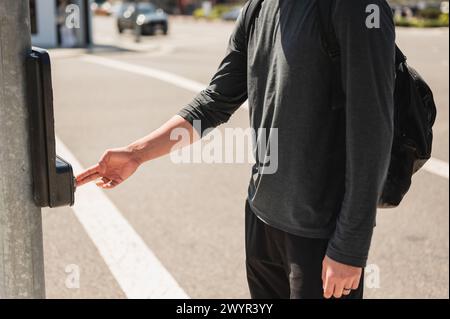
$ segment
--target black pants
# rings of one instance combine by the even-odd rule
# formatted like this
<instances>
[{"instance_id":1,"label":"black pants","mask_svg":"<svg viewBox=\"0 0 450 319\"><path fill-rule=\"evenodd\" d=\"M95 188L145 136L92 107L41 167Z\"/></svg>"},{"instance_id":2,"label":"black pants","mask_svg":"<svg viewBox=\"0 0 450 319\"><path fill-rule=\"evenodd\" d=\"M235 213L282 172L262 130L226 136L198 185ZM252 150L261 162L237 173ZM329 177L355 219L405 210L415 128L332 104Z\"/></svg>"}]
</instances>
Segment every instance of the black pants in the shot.
<instances>
[{"instance_id":1,"label":"black pants","mask_svg":"<svg viewBox=\"0 0 450 319\"><path fill-rule=\"evenodd\" d=\"M322 262L325 256L328 243L328 239L312 239L296 236L271 227L259 219L252 211L248 203L246 203L246 258L247 276L251 297L255 299L323 299L323 286L321 277L322 269ZM343 298L350 299L362 299L364 282L362 277L359 288Z\"/></svg>"}]
</instances>

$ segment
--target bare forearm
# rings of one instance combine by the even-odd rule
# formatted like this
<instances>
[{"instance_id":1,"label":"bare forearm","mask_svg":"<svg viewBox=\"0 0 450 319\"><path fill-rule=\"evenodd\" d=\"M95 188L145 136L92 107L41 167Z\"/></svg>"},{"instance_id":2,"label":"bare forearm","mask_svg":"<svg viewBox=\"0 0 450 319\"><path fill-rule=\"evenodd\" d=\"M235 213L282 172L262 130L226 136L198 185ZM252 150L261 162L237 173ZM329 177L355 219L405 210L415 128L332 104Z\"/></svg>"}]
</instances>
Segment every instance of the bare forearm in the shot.
<instances>
[{"instance_id":1,"label":"bare forearm","mask_svg":"<svg viewBox=\"0 0 450 319\"><path fill-rule=\"evenodd\" d=\"M178 148L187 146L199 139L199 136L190 123L180 116L176 115L169 120L159 128L148 135L132 143L128 147L133 153L136 159L139 163L143 163L147 161L161 157L168 154L172 151ZM189 139L179 137L175 138L171 137L171 133L182 130L189 135Z\"/></svg>"}]
</instances>

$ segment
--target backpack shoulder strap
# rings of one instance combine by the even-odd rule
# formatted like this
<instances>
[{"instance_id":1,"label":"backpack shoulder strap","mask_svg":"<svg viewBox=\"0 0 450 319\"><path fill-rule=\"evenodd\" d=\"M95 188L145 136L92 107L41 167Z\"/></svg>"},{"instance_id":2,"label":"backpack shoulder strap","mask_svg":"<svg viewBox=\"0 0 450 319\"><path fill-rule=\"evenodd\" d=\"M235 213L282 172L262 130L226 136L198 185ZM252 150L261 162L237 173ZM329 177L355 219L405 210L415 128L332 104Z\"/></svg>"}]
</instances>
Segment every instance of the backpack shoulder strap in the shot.
<instances>
[{"instance_id":1,"label":"backpack shoulder strap","mask_svg":"<svg viewBox=\"0 0 450 319\"><path fill-rule=\"evenodd\" d=\"M338 40L332 22L332 12L333 4L334 0L316 0L318 8L319 22L322 34L322 38L323 44L327 53L333 60L339 58L340 54L340 48ZM396 50L395 57L397 65L406 62L407 58L398 46L396 46Z\"/></svg>"},{"instance_id":2,"label":"backpack shoulder strap","mask_svg":"<svg viewBox=\"0 0 450 319\"><path fill-rule=\"evenodd\" d=\"M316 0L318 10L319 22L321 33L322 40L324 47L331 59L335 60L339 58L340 54L340 48L339 44L332 21L332 12L334 0Z\"/></svg>"},{"instance_id":3,"label":"backpack shoulder strap","mask_svg":"<svg viewBox=\"0 0 450 319\"><path fill-rule=\"evenodd\" d=\"M322 44L327 54L330 58L332 71L331 74L332 78L331 85L331 94L330 98L331 102L331 108L334 110L339 109L344 107L346 98L342 85L341 74L341 60L340 47L332 21L332 13L334 5L334 0L316 0L319 24L321 35Z\"/></svg>"},{"instance_id":4,"label":"backpack shoulder strap","mask_svg":"<svg viewBox=\"0 0 450 319\"><path fill-rule=\"evenodd\" d=\"M248 44L250 32L257 15L258 15L261 8L262 2L265 0L249 0L243 10L244 10L243 15L244 13L244 20L246 35L247 42Z\"/></svg>"},{"instance_id":5,"label":"backpack shoulder strap","mask_svg":"<svg viewBox=\"0 0 450 319\"><path fill-rule=\"evenodd\" d=\"M399 66L401 64L405 63L407 61L407 57L406 56L401 50L398 46L397 44L396 46L396 50L395 57L396 65Z\"/></svg>"}]
</instances>

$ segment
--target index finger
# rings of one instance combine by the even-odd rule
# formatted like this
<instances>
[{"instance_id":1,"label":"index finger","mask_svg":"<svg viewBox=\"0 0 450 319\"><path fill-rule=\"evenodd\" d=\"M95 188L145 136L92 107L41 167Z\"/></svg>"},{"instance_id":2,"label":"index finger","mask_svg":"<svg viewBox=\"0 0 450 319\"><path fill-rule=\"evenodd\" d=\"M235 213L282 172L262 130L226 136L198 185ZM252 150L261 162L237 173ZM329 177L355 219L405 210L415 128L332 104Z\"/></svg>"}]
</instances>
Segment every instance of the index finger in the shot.
<instances>
[{"instance_id":1,"label":"index finger","mask_svg":"<svg viewBox=\"0 0 450 319\"><path fill-rule=\"evenodd\" d=\"M95 179L99 176L99 170L100 166L101 165L97 164L88 169L83 172L76 177L77 184L82 184L86 183Z\"/></svg>"}]
</instances>

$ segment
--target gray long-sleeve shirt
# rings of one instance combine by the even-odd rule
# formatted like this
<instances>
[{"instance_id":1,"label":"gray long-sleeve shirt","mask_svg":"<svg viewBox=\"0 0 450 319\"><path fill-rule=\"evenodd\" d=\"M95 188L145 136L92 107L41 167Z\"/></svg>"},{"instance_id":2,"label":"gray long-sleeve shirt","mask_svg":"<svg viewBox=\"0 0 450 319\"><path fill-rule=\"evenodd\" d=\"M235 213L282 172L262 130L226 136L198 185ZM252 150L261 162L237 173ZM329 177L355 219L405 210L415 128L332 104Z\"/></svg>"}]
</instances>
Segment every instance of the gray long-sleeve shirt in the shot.
<instances>
[{"instance_id":1,"label":"gray long-sleeve shirt","mask_svg":"<svg viewBox=\"0 0 450 319\"><path fill-rule=\"evenodd\" d=\"M255 129L266 128L269 137L277 128L278 140L278 170L273 174L262 174L256 165L250 182L248 200L255 214L272 226L293 234L310 238L330 238L327 255L336 261L360 267L365 266L375 223L377 202L388 170L393 134L393 108L395 33L391 10L385 0L336 0L332 18L341 50L342 83L346 96L345 108L332 111L330 99L331 65L321 43L316 0L265 0L247 41L243 15L238 20L225 57L209 86L178 114L192 123L195 119L201 121L202 131L225 122L248 98L251 126ZM374 4L380 9L369 19L380 19L380 28L368 28L366 21L371 12L366 12L367 7Z\"/></svg>"}]
</instances>

